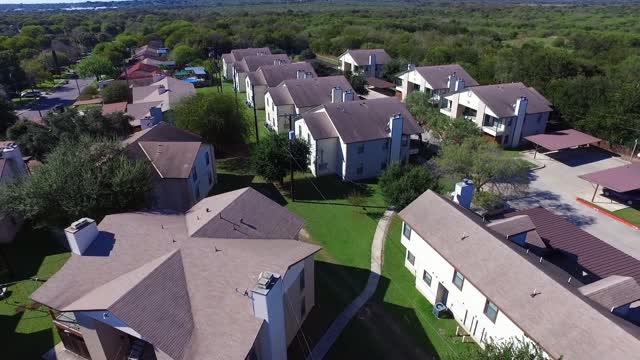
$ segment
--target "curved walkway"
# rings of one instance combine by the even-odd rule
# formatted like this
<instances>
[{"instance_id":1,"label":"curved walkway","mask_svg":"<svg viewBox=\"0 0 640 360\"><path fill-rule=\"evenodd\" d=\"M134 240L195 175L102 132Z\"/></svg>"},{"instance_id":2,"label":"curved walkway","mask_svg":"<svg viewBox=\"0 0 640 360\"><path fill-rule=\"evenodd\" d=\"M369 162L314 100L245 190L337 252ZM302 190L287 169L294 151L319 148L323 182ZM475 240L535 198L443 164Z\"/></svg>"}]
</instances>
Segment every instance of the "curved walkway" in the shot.
<instances>
[{"instance_id":1,"label":"curved walkway","mask_svg":"<svg viewBox=\"0 0 640 360\"><path fill-rule=\"evenodd\" d=\"M384 243L393 211L387 210L379 221L373 239L371 251L371 272L364 290L351 302L335 320L320 339L307 358L307 360L319 360L323 359L349 322L359 311L366 302L372 297L376 290L381 272L382 258Z\"/></svg>"}]
</instances>

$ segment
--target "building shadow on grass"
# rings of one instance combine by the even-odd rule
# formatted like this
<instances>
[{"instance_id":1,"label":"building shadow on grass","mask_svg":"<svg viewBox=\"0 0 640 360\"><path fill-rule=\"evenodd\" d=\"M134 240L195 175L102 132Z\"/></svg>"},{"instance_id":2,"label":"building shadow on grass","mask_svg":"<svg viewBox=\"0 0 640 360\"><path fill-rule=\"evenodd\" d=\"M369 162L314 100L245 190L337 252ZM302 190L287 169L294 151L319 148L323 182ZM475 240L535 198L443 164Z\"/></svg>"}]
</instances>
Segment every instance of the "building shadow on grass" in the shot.
<instances>
[{"instance_id":1,"label":"building shadow on grass","mask_svg":"<svg viewBox=\"0 0 640 360\"><path fill-rule=\"evenodd\" d=\"M424 329L414 309L383 302L383 298L391 281L385 277L380 277L376 294L366 303L349 323L324 359L440 359ZM308 316L298 334L289 347L289 359L305 359L334 320L350 302L357 297L363 289L371 273L368 269L362 269L320 261L316 261L316 304Z\"/></svg>"},{"instance_id":2,"label":"building shadow on grass","mask_svg":"<svg viewBox=\"0 0 640 360\"><path fill-rule=\"evenodd\" d=\"M11 315L0 315L0 326L2 337L2 359L39 359L45 353L55 345L55 340L51 329L44 329L26 334L21 332L17 332L16 329L23 316L22 312ZM45 310L41 316L51 317ZM41 310L27 310L30 311L43 311ZM31 320L24 319L23 322ZM3 302L8 300L1 300Z\"/></svg>"}]
</instances>

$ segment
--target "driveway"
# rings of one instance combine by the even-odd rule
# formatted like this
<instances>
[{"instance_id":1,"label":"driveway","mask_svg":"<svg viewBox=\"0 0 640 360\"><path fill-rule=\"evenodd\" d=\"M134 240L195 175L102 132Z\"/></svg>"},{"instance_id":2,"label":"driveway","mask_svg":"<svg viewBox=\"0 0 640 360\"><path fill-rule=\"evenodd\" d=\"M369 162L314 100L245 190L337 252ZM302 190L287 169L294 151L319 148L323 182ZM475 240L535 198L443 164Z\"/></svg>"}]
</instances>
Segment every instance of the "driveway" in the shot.
<instances>
[{"instance_id":1,"label":"driveway","mask_svg":"<svg viewBox=\"0 0 640 360\"><path fill-rule=\"evenodd\" d=\"M580 148L561 151L547 155L539 154L533 160L533 151L522 152L522 158L546 167L532 171L530 189L526 196L508 202L511 206L517 209L524 209L539 206L544 207L565 218L579 227L604 241L634 257L640 260L640 232L595 211L577 202L576 198L581 197L590 201L595 188L589 183L576 176L622 165L628 163L622 160L596 148ZM610 200L597 196L594 202L601 206L615 210L624 207L616 204L612 205Z\"/></svg>"},{"instance_id":2,"label":"driveway","mask_svg":"<svg viewBox=\"0 0 640 360\"><path fill-rule=\"evenodd\" d=\"M29 109L24 111L18 112L19 117L37 121L41 119L38 110L39 109L43 116L54 106L58 104L62 104L65 106L71 105L79 95L75 80L70 80L69 83L59 88L55 92L47 94L41 98L38 102ZM92 79L78 79L78 85L81 91L91 83Z\"/></svg>"}]
</instances>

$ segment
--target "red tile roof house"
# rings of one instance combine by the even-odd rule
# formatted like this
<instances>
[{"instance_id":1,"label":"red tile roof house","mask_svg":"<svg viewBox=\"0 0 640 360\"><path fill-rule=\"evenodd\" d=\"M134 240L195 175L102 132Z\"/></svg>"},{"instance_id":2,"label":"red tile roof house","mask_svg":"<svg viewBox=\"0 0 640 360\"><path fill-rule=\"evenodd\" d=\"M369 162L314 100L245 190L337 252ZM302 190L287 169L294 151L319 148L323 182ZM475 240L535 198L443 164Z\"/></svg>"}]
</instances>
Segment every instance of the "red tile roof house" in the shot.
<instances>
[{"instance_id":1,"label":"red tile roof house","mask_svg":"<svg viewBox=\"0 0 640 360\"><path fill-rule=\"evenodd\" d=\"M314 255L321 247L295 240L304 223L295 215L251 188L245 188L205 199L185 213L159 212L126 213L106 216L98 226L92 219L83 218L64 230L73 254L61 270L45 282L32 296L33 300L59 313L54 323L68 349L90 359L170 359L174 360L193 359L221 360L234 359L286 359L288 347L314 304Z\"/></svg>"},{"instance_id":2,"label":"red tile roof house","mask_svg":"<svg viewBox=\"0 0 640 360\"><path fill-rule=\"evenodd\" d=\"M579 255L578 262L585 256L589 258L582 265L593 266L593 271L604 278L585 286L581 282L583 275L577 278L564 271L548 259L533 252L548 245L565 249L567 241L557 241L567 237L572 238L578 249L583 238L575 238L576 227L568 229L556 216L543 209L516 213L512 218L488 224L483 223L480 217L463 207L464 194L473 194L462 190L470 185L464 181L456 186L456 203L428 190L398 214L403 221L402 233L397 235L406 252L405 266L415 277L416 289L432 304L443 304L458 323L462 334L473 339L482 346L489 342L501 342L516 338L535 343L552 359L578 360L623 359L637 358L640 351L640 328L612 314L609 305L615 306L639 295L638 286L630 276L636 272L624 272L629 263L618 267L621 275L609 276L612 267L606 265L608 257L598 259L598 250L610 251L588 245ZM522 242L531 245L522 249ZM566 231L558 231L561 226Z\"/></svg>"},{"instance_id":3,"label":"red tile roof house","mask_svg":"<svg viewBox=\"0 0 640 360\"><path fill-rule=\"evenodd\" d=\"M422 129L400 100L395 98L384 98L368 100L354 100L355 93L350 94L350 98L342 97L342 88L333 88L332 93L332 102L320 106L303 114L301 119L295 122L296 137L309 141L311 151L309 168L314 176L335 174L344 180L351 181L374 178L380 176L387 166L395 162L407 163L410 155L417 153L418 149L411 147L411 137L422 133Z\"/></svg>"},{"instance_id":4,"label":"red tile roof house","mask_svg":"<svg viewBox=\"0 0 640 360\"><path fill-rule=\"evenodd\" d=\"M156 75L160 75L162 73L160 69L156 66L146 64L142 63L138 63L127 68L126 73L122 73L119 78L123 80L126 79L131 80L152 78Z\"/></svg>"},{"instance_id":5,"label":"red tile roof house","mask_svg":"<svg viewBox=\"0 0 640 360\"><path fill-rule=\"evenodd\" d=\"M153 208L168 209L179 211L185 211L206 196L217 182L216 160L213 145L202 143L202 137L164 122L162 122L154 126L135 133L122 142L128 151L130 157L134 159L149 161L153 168Z\"/></svg>"}]
</instances>

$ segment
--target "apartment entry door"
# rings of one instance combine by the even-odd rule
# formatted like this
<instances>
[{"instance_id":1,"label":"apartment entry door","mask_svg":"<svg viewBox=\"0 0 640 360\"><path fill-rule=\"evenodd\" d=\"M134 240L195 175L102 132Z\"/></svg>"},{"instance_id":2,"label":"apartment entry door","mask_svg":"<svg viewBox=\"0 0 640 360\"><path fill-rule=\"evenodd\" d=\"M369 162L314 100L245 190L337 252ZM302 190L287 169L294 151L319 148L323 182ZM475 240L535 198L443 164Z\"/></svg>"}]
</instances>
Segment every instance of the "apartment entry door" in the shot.
<instances>
[{"instance_id":1,"label":"apartment entry door","mask_svg":"<svg viewBox=\"0 0 640 360\"><path fill-rule=\"evenodd\" d=\"M442 283L439 283L438 286L436 297L436 303L441 303L445 305L446 306L448 298L448 290L444 287Z\"/></svg>"}]
</instances>

